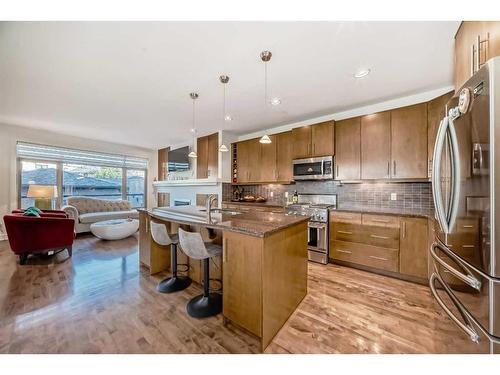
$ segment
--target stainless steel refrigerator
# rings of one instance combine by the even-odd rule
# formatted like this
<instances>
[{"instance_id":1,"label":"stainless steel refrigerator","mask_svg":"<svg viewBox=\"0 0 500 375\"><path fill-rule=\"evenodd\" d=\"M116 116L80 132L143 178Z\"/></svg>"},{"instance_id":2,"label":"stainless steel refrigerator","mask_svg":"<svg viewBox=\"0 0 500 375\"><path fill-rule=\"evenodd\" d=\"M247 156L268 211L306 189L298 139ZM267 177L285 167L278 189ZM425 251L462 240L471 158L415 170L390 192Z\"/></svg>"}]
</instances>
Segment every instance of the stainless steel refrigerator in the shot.
<instances>
[{"instance_id":1,"label":"stainless steel refrigerator","mask_svg":"<svg viewBox=\"0 0 500 375\"><path fill-rule=\"evenodd\" d=\"M463 333L468 336L477 351L487 353L500 353L500 223L498 219L500 215L500 57L489 60L474 76L472 76L447 104L446 117L441 121L436 139L432 168L432 188L436 212L433 231L434 241L430 249L432 273L430 279L431 290L438 303Z\"/></svg>"}]
</instances>

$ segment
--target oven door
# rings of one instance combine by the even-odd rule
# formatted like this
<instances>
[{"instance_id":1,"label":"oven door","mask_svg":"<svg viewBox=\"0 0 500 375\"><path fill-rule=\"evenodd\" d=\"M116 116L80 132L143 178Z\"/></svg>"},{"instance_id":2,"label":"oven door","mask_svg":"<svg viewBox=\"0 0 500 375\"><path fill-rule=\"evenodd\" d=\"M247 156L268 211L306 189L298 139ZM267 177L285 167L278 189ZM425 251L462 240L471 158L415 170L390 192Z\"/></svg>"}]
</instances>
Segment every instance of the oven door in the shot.
<instances>
[{"instance_id":1,"label":"oven door","mask_svg":"<svg viewBox=\"0 0 500 375\"><path fill-rule=\"evenodd\" d=\"M328 158L322 157L317 158L299 159L293 161L293 170L294 180L303 180L326 179L330 179L334 177L332 173L333 169L333 158L329 157Z\"/></svg>"},{"instance_id":2,"label":"oven door","mask_svg":"<svg viewBox=\"0 0 500 375\"><path fill-rule=\"evenodd\" d=\"M500 281L494 279L483 273L478 269L470 265L437 240L432 246L430 251L432 262L432 275L430 279L431 290L438 303L449 317L462 331L474 346L463 345L466 352L491 352L500 353L500 311L496 300L500 295Z\"/></svg>"},{"instance_id":3,"label":"oven door","mask_svg":"<svg viewBox=\"0 0 500 375\"><path fill-rule=\"evenodd\" d=\"M308 256L309 260L315 262L324 264L328 264L328 228L327 223L314 222L310 221L308 224Z\"/></svg>"}]
</instances>

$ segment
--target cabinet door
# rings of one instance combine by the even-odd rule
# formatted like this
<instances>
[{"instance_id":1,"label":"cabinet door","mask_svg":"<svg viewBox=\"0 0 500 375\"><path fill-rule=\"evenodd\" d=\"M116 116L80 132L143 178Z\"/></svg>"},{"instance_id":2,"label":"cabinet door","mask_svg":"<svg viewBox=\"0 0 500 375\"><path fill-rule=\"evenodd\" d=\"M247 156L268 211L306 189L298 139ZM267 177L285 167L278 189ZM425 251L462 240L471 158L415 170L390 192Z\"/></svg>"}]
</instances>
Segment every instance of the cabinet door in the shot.
<instances>
[{"instance_id":1,"label":"cabinet door","mask_svg":"<svg viewBox=\"0 0 500 375\"><path fill-rule=\"evenodd\" d=\"M250 177L249 174L249 163L250 141L243 141L237 143L237 179L238 183L243 183L248 182Z\"/></svg>"},{"instance_id":2,"label":"cabinet door","mask_svg":"<svg viewBox=\"0 0 500 375\"><path fill-rule=\"evenodd\" d=\"M285 182L292 181L293 177L293 169L292 165L293 155L293 139L292 132L290 131L288 132L280 133L276 135L277 157L277 180Z\"/></svg>"},{"instance_id":3,"label":"cabinet door","mask_svg":"<svg viewBox=\"0 0 500 375\"><path fill-rule=\"evenodd\" d=\"M423 278L428 278L428 225L427 227L428 220L421 218L406 218L401 218L400 243L400 273Z\"/></svg>"},{"instance_id":4,"label":"cabinet door","mask_svg":"<svg viewBox=\"0 0 500 375\"><path fill-rule=\"evenodd\" d=\"M248 142L248 168L249 182L260 182L261 167L262 169L261 162L261 145L258 139L253 139Z\"/></svg>"},{"instance_id":5,"label":"cabinet door","mask_svg":"<svg viewBox=\"0 0 500 375\"><path fill-rule=\"evenodd\" d=\"M415 105L401 108L391 111L391 149L392 157L391 176L396 179L407 178L427 178L427 109L427 103L422 103Z\"/></svg>"},{"instance_id":6,"label":"cabinet door","mask_svg":"<svg viewBox=\"0 0 500 375\"><path fill-rule=\"evenodd\" d=\"M197 156L196 161L197 167L196 174L198 179L203 178L208 178L208 136L207 136L197 138L197 151L196 149Z\"/></svg>"},{"instance_id":7,"label":"cabinet door","mask_svg":"<svg viewBox=\"0 0 500 375\"><path fill-rule=\"evenodd\" d=\"M427 106L428 146L428 177L431 178L432 168L432 164L435 141L440 122L444 117L446 113L446 105L453 95L454 91L452 91L428 102Z\"/></svg>"},{"instance_id":8,"label":"cabinet door","mask_svg":"<svg viewBox=\"0 0 500 375\"><path fill-rule=\"evenodd\" d=\"M335 148L336 152L335 159L336 168L335 179L340 180L360 180L360 159L361 155L360 148L360 117L335 122Z\"/></svg>"},{"instance_id":9,"label":"cabinet door","mask_svg":"<svg viewBox=\"0 0 500 375\"><path fill-rule=\"evenodd\" d=\"M223 316L227 318L241 326L260 338L262 334L262 239L233 232L223 232L223 283L224 287L223 298Z\"/></svg>"},{"instance_id":10,"label":"cabinet door","mask_svg":"<svg viewBox=\"0 0 500 375\"><path fill-rule=\"evenodd\" d=\"M329 121L311 126L311 145L312 151L311 155L314 157L317 156L328 156L334 155L334 121Z\"/></svg>"},{"instance_id":11,"label":"cabinet door","mask_svg":"<svg viewBox=\"0 0 500 375\"><path fill-rule=\"evenodd\" d=\"M218 173L218 132L208 136L207 139L207 177L217 177Z\"/></svg>"},{"instance_id":12,"label":"cabinet door","mask_svg":"<svg viewBox=\"0 0 500 375\"><path fill-rule=\"evenodd\" d=\"M391 159L390 150L391 129L390 116L390 112L381 112L361 117L361 179L381 179L390 178L390 163Z\"/></svg>"},{"instance_id":13,"label":"cabinet door","mask_svg":"<svg viewBox=\"0 0 500 375\"><path fill-rule=\"evenodd\" d=\"M312 138L311 130L311 126L305 126L301 127L292 129L293 141L293 151L294 149L293 157L294 159L307 158L311 156L311 136Z\"/></svg>"},{"instance_id":14,"label":"cabinet door","mask_svg":"<svg viewBox=\"0 0 500 375\"><path fill-rule=\"evenodd\" d=\"M260 169L260 173L259 180L262 182L273 182L277 180L277 170L276 166L277 158L276 150L277 152L276 135L269 135L272 143L268 144L260 144L261 158L260 165L257 167Z\"/></svg>"}]
</instances>

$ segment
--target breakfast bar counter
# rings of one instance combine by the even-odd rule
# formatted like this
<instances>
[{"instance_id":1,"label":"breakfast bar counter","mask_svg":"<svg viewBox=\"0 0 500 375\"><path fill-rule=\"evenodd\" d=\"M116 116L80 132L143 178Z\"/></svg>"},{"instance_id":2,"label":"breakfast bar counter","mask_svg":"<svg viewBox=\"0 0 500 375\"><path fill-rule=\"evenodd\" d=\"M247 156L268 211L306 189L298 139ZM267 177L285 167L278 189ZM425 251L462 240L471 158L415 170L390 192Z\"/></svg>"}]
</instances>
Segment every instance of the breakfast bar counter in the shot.
<instances>
[{"instance_id":1,"label":"breakfast bar counter","mask_svg":"<svg viewBox=\"0 0 500 375\"><path fill-rule=\"evenodd\" d=\"M221 271L223 302L223 316L225 324L232 324L257 337L260 341L262 350L264 350L305 296L307 292L307 217L288 216L282 213L266 212L247 212L223 209L215 209L208 214L204 207L196 206L179 206L144 210L140 210L140 253L149 253L147 257L140 254L141 262L149 267L152 274L170 267L169 254L165 249L158 249L150 238L149 221L164 223L170 231L175 232L179 226L191 231L210 232L214 241L221 241L223 249L221 263Z\"/></svg>"}]
</instances>

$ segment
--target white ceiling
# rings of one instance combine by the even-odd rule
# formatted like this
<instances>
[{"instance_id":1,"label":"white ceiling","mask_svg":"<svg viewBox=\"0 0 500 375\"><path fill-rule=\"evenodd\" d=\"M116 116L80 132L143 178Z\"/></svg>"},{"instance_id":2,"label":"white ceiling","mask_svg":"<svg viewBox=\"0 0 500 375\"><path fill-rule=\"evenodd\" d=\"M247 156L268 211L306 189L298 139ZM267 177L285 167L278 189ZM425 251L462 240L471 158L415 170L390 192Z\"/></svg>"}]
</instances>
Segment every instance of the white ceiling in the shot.
<instances>
[{"instance_id":1,"label":"white ceiling","mask_svg":"<svg viewBox=\"0 0 500 375\"><path fill-rule=\"evenodd\" d=\"M384 100L434 89L452 84L453 56L453 38L459 22L158 22L2 22L0 26L0 122L46 129L69 134L152 148L159 148L184 142L190 139L192 104L188 95L192 90L200 93L197 103L197 129L201 135L223 128L242 134L336 112ZM274 53L268 69L270 96L281 97L282 105L264 109L264 68L258 54L266 48ZM222 85L217 78L224 73L230 76L228 87L228 111L235 119L230 122L222 122ZM373 71L368 77L358 80L353 78L353 72L366 66Z\"/></svg>"}]
</instances>

